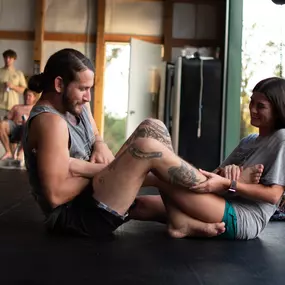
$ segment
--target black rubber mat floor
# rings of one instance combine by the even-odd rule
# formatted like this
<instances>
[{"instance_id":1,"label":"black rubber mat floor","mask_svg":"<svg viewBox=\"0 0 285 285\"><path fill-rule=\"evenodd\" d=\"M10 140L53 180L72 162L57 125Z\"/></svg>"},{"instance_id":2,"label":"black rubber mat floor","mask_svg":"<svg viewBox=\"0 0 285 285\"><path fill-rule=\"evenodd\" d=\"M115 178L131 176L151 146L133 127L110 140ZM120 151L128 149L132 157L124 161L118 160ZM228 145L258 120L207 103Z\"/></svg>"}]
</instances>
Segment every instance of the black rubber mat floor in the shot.
<instances>
[{"instance_id":1,"label":"black rubber mat floor","mask_svg":"<svg viewBox=\"0 0 285 285\"><path fill-rule=\"evenodd\" d=\"M114 239L107 241L96 241L82 238L58 237L47 235L42 224L43 217L29 192L29 187L25 171L13 170L0 170L0 285L17 284L38 285L69 284L116 284L179 285L190 284L209 285L220 284L225 285L236 284L284 284L285 248L285 223L273 221L257 240L250 241L231 241L190 239L178 240L173 240L166 235L164 226L158 223L130 222L116 231Z\"/></svg>"}]
</instances>

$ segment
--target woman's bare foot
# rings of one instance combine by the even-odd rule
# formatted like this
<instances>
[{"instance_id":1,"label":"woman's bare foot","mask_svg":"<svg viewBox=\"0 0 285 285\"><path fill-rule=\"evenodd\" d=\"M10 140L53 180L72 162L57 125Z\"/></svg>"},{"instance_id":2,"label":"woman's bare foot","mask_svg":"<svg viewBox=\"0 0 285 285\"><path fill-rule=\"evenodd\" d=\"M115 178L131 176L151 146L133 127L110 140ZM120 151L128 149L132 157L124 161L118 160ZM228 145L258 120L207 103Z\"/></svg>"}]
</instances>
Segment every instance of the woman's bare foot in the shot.
<instances>
[{"instance_id":1,"label":"woman's bare foot","mask_svg":"<svg viewBox=\"0 0 285 285\"><path fill-rule=\"evenodd\" d=\"M212 237L217 236L225 232L225 223L207 223L197 220L186 215L176 208L172 208L171 212L176 214L174 216L172 213L172 221L168 225L168 232L170 236L174 238L195 237ZM165 207L163 203L160 195L149 195L145 196L141 196L137 197L134 206L130 208L129 213L129 217L132 219L144 221L155 221L163 223L167 223L167 216Z\"/></svg>"},{"instance_id":2,"label":"woman's bare foot","mask_svg":"<svg viewBox=\"0 0 285 285\"><path fill-rule=\"evenodd\" d=\"M242 170L239 180L240 182L250 184L258 184L259 182L264 169L264 166L261 164L256 164L256 165L248 167Z\"/></svg>"},{"instance_id":3,"label":"woman's bare foot","mask_svg":"<svg viewBox=\"0 0 285 285\"><path fill-rule=\"evenodd\" d=\"M163 223L166 223L166 211L160 195L147 195L145 196L141 196L137 197L135 201L133 206L130 208L129 213L129 217L132 219L144 221L155 221Z\"/></svg>"},{"instance_id":4,"label":"woman's bare foot","mask_svg":"<svg viewBox=\"0 0 285 285\"><path fill-rule=\"evenodd\" d=\"M13 158L13 157L12 153L8 152L6 152L0 159L2 161L8 159Z\"/></svg>"},{"instance_id":5,"label":"woman's bare foot","mask_svg":"<svg viewBox=\"0 0 285 285\"><path fill-rule=\"evenodd\" d=\"M218 223L206 223L196 220L193 219L190 223L190 221L182 227L178 228L175 228L171 225L168 226L168 232L171 237L175 238L196 237L214 237L219 235L225 232L225 224L224 222ZM193 218L188 218L188 220Z\"/></svg>"},{"instance_id":6,"label":"woman's bare foot","mask_svg":"<svg viewBox=\"0 0 285 285\"><path fill-rule=\"evenodd\" d=\"M226 228L224 222L212 223L207 223L193 218L189 216L182 212L174 206L169 204L170 210L171 210L168 217L169 218L168 227L168 232L170 236L174 238L195 237L214 237L219 235L225 232Z\"/></svg>"}]
</instances>

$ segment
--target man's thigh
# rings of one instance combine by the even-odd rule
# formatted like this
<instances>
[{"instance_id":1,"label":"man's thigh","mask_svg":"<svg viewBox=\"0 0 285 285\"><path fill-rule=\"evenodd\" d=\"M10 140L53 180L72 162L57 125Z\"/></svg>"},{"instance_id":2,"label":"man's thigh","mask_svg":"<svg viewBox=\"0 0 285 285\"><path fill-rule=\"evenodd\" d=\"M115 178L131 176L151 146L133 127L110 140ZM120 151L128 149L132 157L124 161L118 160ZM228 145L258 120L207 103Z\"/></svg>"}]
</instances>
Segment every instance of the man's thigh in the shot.
<instances>
[{"instance_id":1,"label":"man's thigh","mask_svg":"<svg viewBox=\"0 0 285 285\"><path fill-rule=\"evenodd\" d=\"M7 135L9 135L9 137L10 141L11 141L17 131L17 126L14 121L10 120L4 120L5 126L5 127L7 130Z\"/></svg>"},{"instance_id":2,"label":"man's thigh","mask_svg":"<svg viewBox=\"0 0 285 285\"><path fill-rule=\"evenodd\" d=\"M12 128L14 129L10 129L10 139L11 143L17 143L21 141L22 137L23 126L21 125L16 125L16 126Z\"/></svg>"},{"instance_id":3,"label":"man's thigh","mask_svg":"<svg viewBox=\"0 0 285 285\"><path fill-rule=\"evenodd\" d=\"M0 121L5 120L3 119L7 116L8 112L7 110L1 109L0 110Z\"/></svg>"}]
</instances>

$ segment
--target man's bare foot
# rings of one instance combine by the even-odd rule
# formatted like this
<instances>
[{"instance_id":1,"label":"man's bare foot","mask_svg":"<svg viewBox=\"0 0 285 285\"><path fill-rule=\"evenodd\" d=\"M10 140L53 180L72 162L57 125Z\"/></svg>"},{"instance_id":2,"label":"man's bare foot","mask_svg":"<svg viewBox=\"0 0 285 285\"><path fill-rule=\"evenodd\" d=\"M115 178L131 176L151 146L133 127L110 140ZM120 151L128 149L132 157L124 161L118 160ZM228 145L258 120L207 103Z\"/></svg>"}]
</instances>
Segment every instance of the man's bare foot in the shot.
<instances>
[{"instance_id":1,"label":"man's bare foot","mask_svg":"<svg viewBox=\"0 0 285 285\"><path fill-rule=\"evenodd\" d=\"M256 165L248 167L242 170L240 177L238 181L249 184L251 183L254 184L258 184L259 182L264 169L264 166L261 164L256 164Z\"/></svg>"},{"instance_id":2,"label":"man's bare foot","mask_svg":"<svg viewBox=\"0 0 285 285\"><path fill-rule=\"evenodd\" d=\"M14 158L13 157L12 153L8 152L6 152L0 159L2 161L10 158Z\"/></svg>"},{"instance_id":3,"label":"man's bare foot","mask_svg":"<svg viewBox=\"0 0 285 285\"><path fill-rule=\"evenodd\" d=\"M183 227L178 229L174 228L170 225L168 227L168 232L171 237L175 238L196 237L214 237L219 235L225 232L225 224L224 222L218 223L209 223L199 222L198 220L199 224L189 223L187 224Z\"/></svg>"},{"instance_id":4,"label":"man's bare foot","mask_svg":"<svg viewBox=\"0 0 285 285\"><path fill-rule=\"evenodd\" d=\"M145 196L141 196L137 197L135 201L133 206L130 208L129 213L129 217L132 219L144 221L155 221L163 223L166 223L166 211L160 195L147 195Z\"/></svg>"}]
</instances>

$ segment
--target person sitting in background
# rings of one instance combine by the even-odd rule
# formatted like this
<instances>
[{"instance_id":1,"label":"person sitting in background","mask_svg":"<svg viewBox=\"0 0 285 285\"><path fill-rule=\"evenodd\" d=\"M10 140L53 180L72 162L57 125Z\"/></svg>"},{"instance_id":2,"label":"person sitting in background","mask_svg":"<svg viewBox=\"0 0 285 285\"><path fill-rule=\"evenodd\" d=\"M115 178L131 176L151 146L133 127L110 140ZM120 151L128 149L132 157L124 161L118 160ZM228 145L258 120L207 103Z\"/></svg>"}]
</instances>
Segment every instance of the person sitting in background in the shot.
<instances>
[{"instance_id":1,"label":"person sitting in background","mask_svg":"<svg viewBox=\"0 0 285 285\"><path fill-rule=\"evenodd\" d=\"M8 112L12 109L12 107L19 104L19 94L23 94L26 87L27 87L26 80L22 71L15 69L14 64L15 60L17 59L17 55L15 51L10 49L3 52L4 67L0 68L0 117L6 116Z\"/></svg>"},{"instance_id":2,"label":"person sitting in background","mask_svg":"<svg viewBox=\"0 0 285 285\"><path fill-rule=\"evenodd\" d=\"M30 112L36 101L36 94L27 88L24 92L24 104L19 104L14 106L10 111L4 120L0 121L0 140L3 145L5 149L5 153L0 160L4 160L10 158L22 160L23 152L22 147L19 148L16 158L12 155L15 154L11 149L10 144L13 144L21 142L22 133L23 125L28 118L30 114Z\"/></svg>"}]
</instances>

